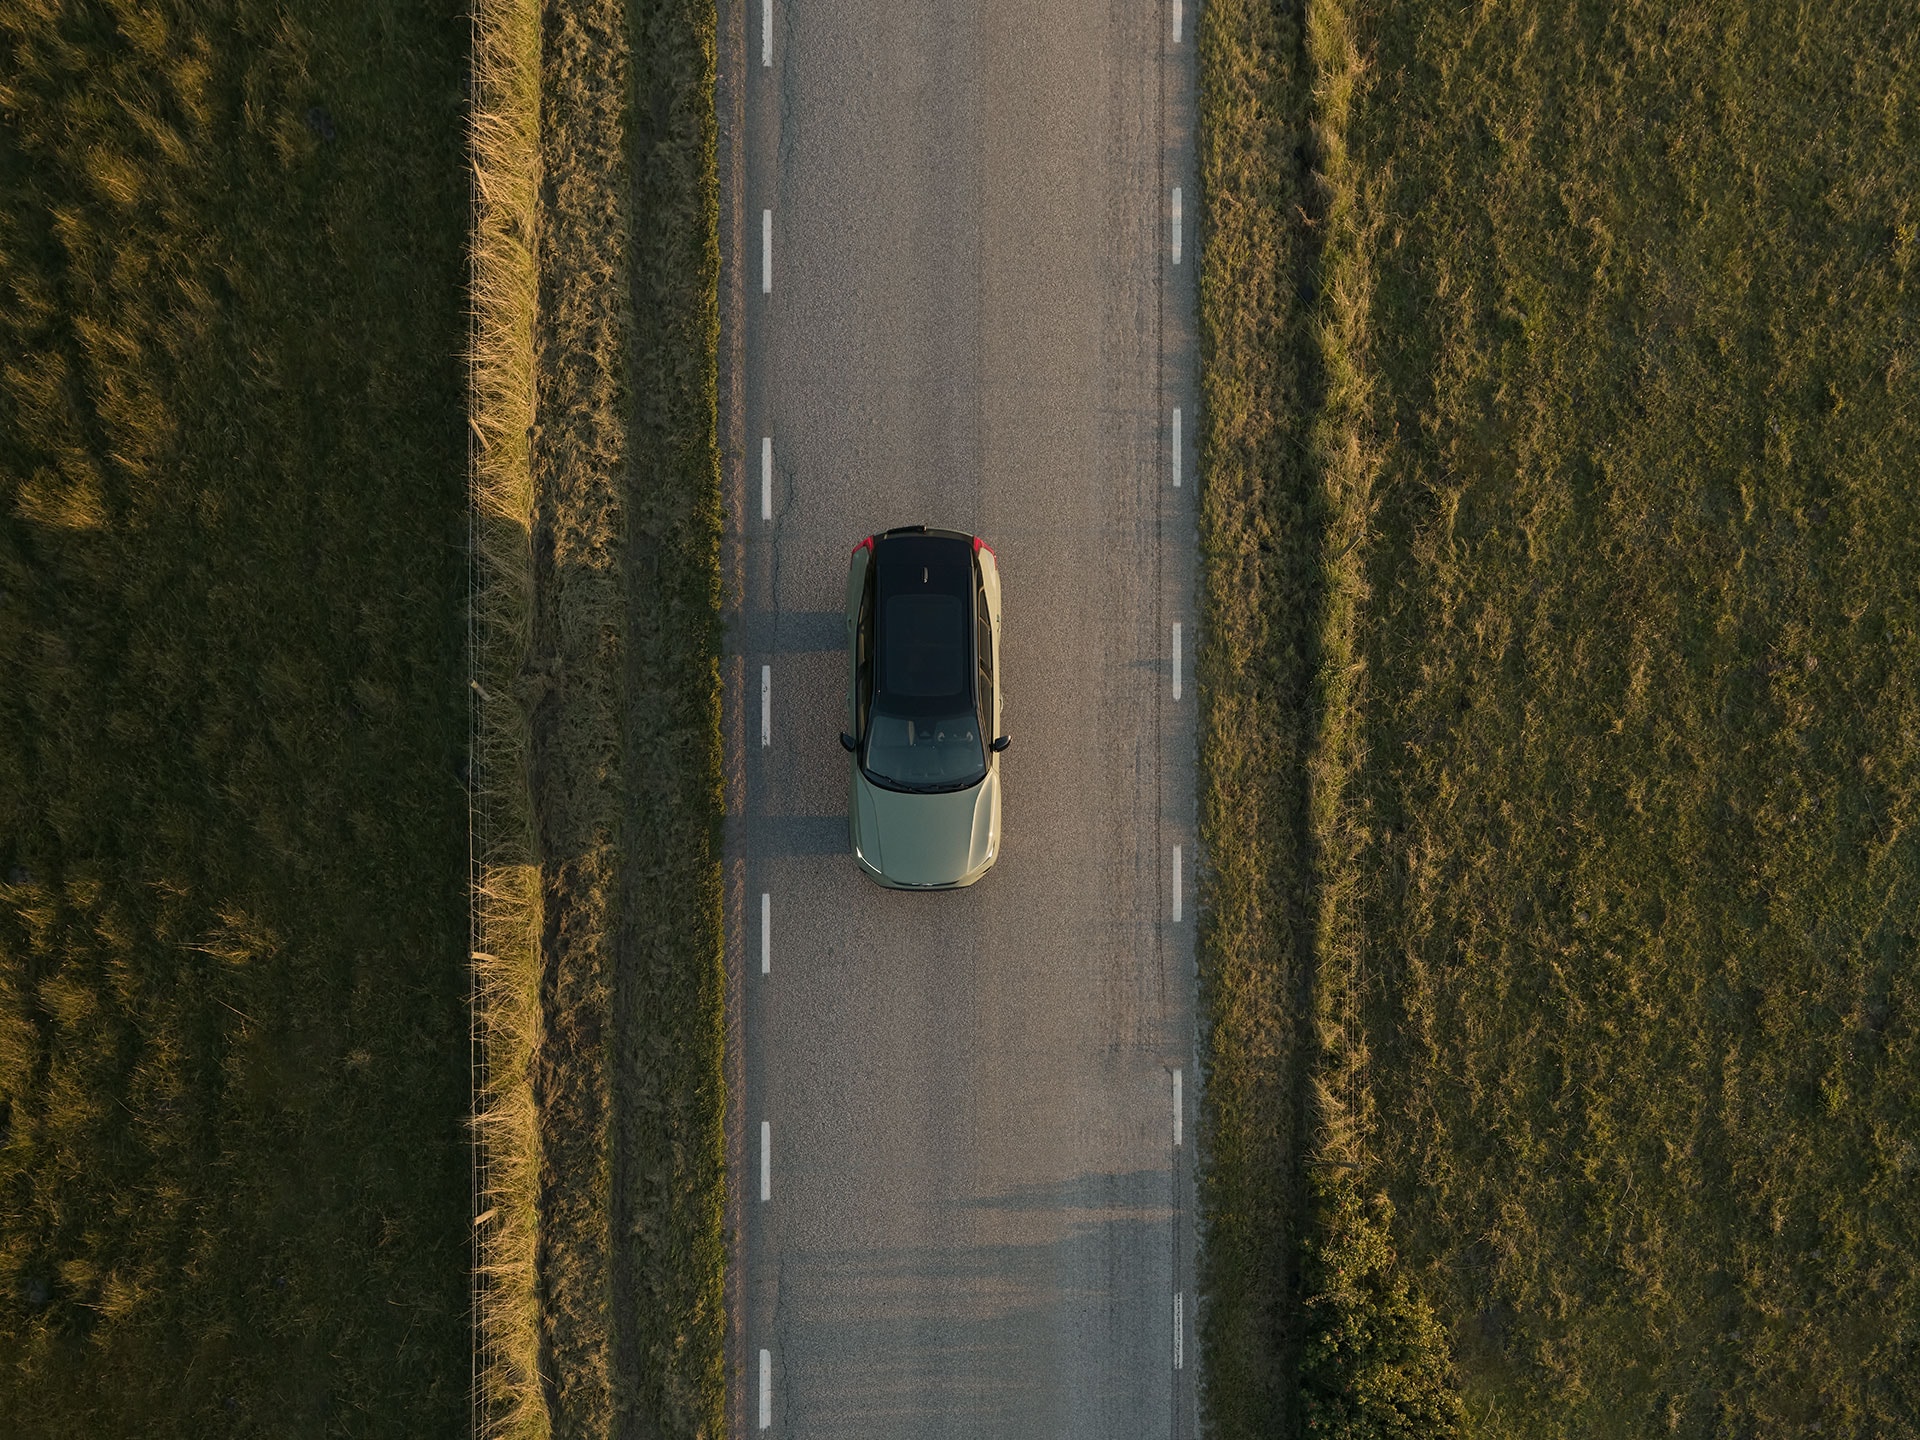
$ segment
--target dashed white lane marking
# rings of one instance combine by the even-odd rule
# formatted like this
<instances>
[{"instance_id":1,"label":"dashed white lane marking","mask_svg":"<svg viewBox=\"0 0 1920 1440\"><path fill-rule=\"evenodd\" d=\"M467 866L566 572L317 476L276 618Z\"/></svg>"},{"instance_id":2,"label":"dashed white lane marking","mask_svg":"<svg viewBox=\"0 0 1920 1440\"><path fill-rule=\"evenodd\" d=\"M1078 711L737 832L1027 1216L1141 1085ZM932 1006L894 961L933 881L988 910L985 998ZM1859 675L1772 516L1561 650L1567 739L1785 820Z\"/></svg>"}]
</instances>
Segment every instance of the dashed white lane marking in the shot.
<instances>
[{"instance_id":1,"label":"dashed white lane marking","mask_svg":"<svg viewBox=\"0 0 1920 1440\"><path fill-rule=\"evenodd\" d=\"M770 1122L762 1120L760 1128L760 1201L765 1202L770 1201L771 1178L770 1165Z\"/></svg>"},{"instance_id":2,"label":"dashed white lane marking","mask_svg":"<svg viewBox=\"0 0 1920 1440\"><path fill-rule=\"evenodd\" d=\"M762 0L763 39L761 52L763 68L770 66L772 61L773 39L773 0ZM1176 6L1180 0L1175 0Z\"/></svg>"},{"instance_id":3,"label":"dashed white lane marking","mask_svg":"<svg viewBox=\"0 0 1920 1440\"><path fill-rule=\"evenodd\" d=\"M1183 471L1182 412L1181 407L1175 406L1172 411L1171 436L1171 471L1173 488L1181 488Z\"/></svg>"},{"instance_id":4,"label":"dashed white lane marking","mask_svg":"<svg viewBox=\"0 0 1920 1440\"><path fill-rule=\"evenodd\" d=\"M1183 1137L1183 1118L1182 1091L1183 1073L1181 1068L1177 1067L1173 1070L1172 1085L1173 1125L1173 1147L1177 1149L1181 1148Z\"/></svg>"},{"instance_id":5,"label":"dashed white lane marking","mask_svg":"<svg viewBox=\"0 0 1920 1440\"><path fill-rule=\"evenodd\" d=\"M763 294L771 294L772 234L772 213L770 209L763 209L762 238L763 280L762 288Z\"/></svg>"},{"instance_id":6,"label":"dashed white lane marking","mask_svg":"<svg viewBox=\"0 0 1920 1440\"><path fill-rule=\"evenodd\" d=\"M772 517L772 472L773 462L772 439L768 436L763 437L761 455L761 482L762 515L763 521L770 521Z\"/></svg>"},{"instance_id":7,"label":"dashed white lane marking","mask_svg":"<svg viewBox=\"0 0 1920 1440\"><path fill-rule=\"evenodd\" d=\"M1174 44L1180 44L1182 40L1184 9L1183 0L1172 0L1172 39Z\"/></svg>"},{"instance_id":8,"label":"dashed white lane marking","mask_svg":"<svg viewBox=\"0 0 1920 1440\"><path fill-rule=\"evenodd\" d=\"M1183 1312L1183 1292L1177 1292L1173 1298L1173 1367L1177 1372L1183 1368L1184 1331Z\"/></svg>"},{"instance_id":9,"label":"dashed white lane marking","mask_svg":"<svg viewBox=\"0 0 1920 1440\"><path fill-rule=\"evenodd\" d=\"M1176 622L1172 626L1172 698L1177 701L1182 697L1182 625Z\"/></svg>"},{"instance_id":10,"label":"dashed white lane marking","mask_svg":"<svg viewBox=\"0 0 1920 1440\"><path fill-rule=\"evenodd\" d=\"M760 899L760 914L761 944L760 948L761 972L764 976L770 973L770 892L762 892Z\"/></svg>"},{"instance_id":11,"label":"dashed white lane marking","mask_svg":"<svg viewBox=\"0 0 1920 1440\"><path fill-rule=\"evenodd\" d=\"M1172 877L1172 919L1176 924L1182 920L1183 907L1182 886L1182 847L1176 844L1173 848Z\"/></svg>"},{"instance_id":12,"label":"dashed white lane marking","mask_svg":"<svg viewBox=\"0 0 1920 1440\"><path fill-rule=\"evenodd\" d=\"M758 1428L763 1430L770 1428L772 1399L771 1392L771 1358L769 1349L761 1348L759 1352L759 1391Z\"/></svg>"},{"instance_id":13,"label":"dashed white lane marking","mask_svg":"<svg viewBox=\"0 0 1920 1440\"><path fill-rule=\"evenodd\" d=\"M1172 264L1179 265L1182 259L1182 189L1177 186L1172 189L1171 204L1171 238Z\"/></svg>"},{"instance_id":14,"label":"dashed white lane marking","mask_svg":"<svg viewBox=\"0 0 1920 1440\"><path fill-rule=\"evenodd\" d=\"M761 741L763 748L770 745L771 737L770 702L770 665L763 665L761 677Z\"/></svg>"}]
</instances>

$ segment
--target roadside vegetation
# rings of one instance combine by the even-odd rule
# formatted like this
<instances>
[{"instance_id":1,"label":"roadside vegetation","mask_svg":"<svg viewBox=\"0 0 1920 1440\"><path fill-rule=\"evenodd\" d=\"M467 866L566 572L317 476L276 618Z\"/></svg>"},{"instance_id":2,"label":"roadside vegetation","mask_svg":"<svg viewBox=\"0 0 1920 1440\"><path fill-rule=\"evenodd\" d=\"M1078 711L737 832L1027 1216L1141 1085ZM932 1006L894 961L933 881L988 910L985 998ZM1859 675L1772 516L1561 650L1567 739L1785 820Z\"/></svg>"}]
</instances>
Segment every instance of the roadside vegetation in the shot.
<instances>
[{"instance_id":1,"label":"roadside vegetation","mask_svg":"<svg viewBox=\"0 0 1920 1440\"><path fill-rule=\"evenodd\" d=\"M539 1377L547 1422L558 1435L717 1436L724 1411L724 1006L720 923L719 526L716 378L718 251L714 116L715 19L710 0L594 0L543 17L536 312L532 328L531 631L518 694L527 714L533 826L539 866L540 1042L531 1076L538 1134Z\"/></svg>"},{"instance_id":2,"label":"roadside vegetation","mask_svg":"<svg viewBox=\"0 0 1920 1440\"><path fill-rule=\"evenodd\" d=\"M552 1426L540 1373L542 1333L539 1279L541 1135L533 1078L542 1039L540 943L543 907L533 821L530 733L520 691L530 648L533 601L531 448L535 415L534 323L537 315L540 61L540 0L481 0L473 13L471 160L474 170L468 411L470 419L470 838L476 1141L474 1243L475 1440L544 1440Z\"/></svg>"},{"instance_id":3,"label":"roadside vegetation","mask_svg":"<svg viewBox=\"0 0 1920 1440\"><path fill-rule=\"evenodd\" d=\"M1313 355L1305 327L1313 296L1315 248L1301 208L1313 202L1307 168L1310 86L1295 10L1268 0L1216 0L1198 10L1200 235L1200 539L1204 561L1199 653L1201 834L1210 869L1204 878L1199 980L1207 1019L1201 1193L1206 1222L1199 1323L1209 1420L1223 1438L1277 1434L1297 1392L1302 1342L1297 1307L1304 1179L1301 1127L1303 1001L1307 993L1306 759L1311 739L1311 619L1317 606L1321 517L1307 455L1307 414Z\"/></svg>"},{"instance_id":4,"label":"roadside vegetation","mask_svg":"<svg viewBox=\"0 0 1920 1440\"><path fill-rule=\"evenodd\" d=\"M1387 1201L1364 1190L1365 1052L1356 1030L1356 939L1350 927L1355 839L1345 800L1360 676L1353 657L1366 590L1364 540L1379 456L1367 433L1366 312L1370 280L1344 134L1360 63L1344 6L1237 0L1204 8L1198 38L1201 85L1201 540L1203 555L1201 822L1208 861L1200 951L1206 1054L1202 1344L1206 1347L1205 1411L1215 1434L1232 1437L1309 1433L1347 1437L1451 1434L1457 1413L1445 1333L1394 1263Z\"/></svg>"},{"instance_id":5,"label":"roadside vegetation","mask_svg":"<svg viewBox=\"0 0 1920 1440\"><path fill-rule=\"evenodd\" d=\"M1203 780L1213 878L1203 954L1210 1017L1209 1408L1222 1434L1882 1435L1916 1428L1920 1292L1920 1052L1915 1033L1920 519L1914 182L1920 178L1920 39L1908 7L1501 5L1309 4L1297 51L1286 52L1285 6L1211 7L1201 55L1207 220L1202 317L1210 451L1205 483L1211 643L1275 663L1308 624L1312 681L1297 817L1248 821L1224 802L1255 725L1236 715L1259 663L1208 669ZM1285 433L1287 410L1245 419L1256 378L1302 354L1284 340L1251 359L1226 340L1260 333L1236 286L1255 230L1235 198L1265 194L1309 250L1302 479L1279 457L1253 482L1236 436ZM1316 594L1261 590L1264 614L1248 620L1223 511L1277 485L1304 495ZM1282 190L1277 88L1240 104L1234 67L1268 79L1307 67L1306 199ZM1245 1298L1253 1256L1303 1315L1298 1336ZM1262 1402L1260 1363L1299 1378L1297 1404ZM1248 902L1301 886L1290 932ZM1276 995L1306 1023L1248 1023ZM1262 178L1222 198L1234 162Z\"/></svg>"},{"instance_id":6,"label":"roadside vegetation","mask_svg":"<svg viewBox=\"0 0 1920 1440\"><path fill-rule=\"evenodd\" d=\"M13 1436L452 1435L467 1425L469 1361L463 666L465 424L460 363L467 194L461 132L465 23L379 4L235 4L219 11L0 5L0 764L0 1429Z\"/></svg>"}]
</instances>

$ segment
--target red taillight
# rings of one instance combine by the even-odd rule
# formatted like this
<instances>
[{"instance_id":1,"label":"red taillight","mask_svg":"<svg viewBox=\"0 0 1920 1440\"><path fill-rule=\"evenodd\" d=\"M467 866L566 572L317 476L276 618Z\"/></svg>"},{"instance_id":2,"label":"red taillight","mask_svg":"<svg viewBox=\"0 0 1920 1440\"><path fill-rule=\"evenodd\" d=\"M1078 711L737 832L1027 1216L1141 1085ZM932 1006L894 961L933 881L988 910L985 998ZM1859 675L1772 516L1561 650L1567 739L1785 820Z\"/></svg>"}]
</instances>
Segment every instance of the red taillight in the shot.
<instances>
[{"instance_id":1,"label":"red taillight","mask_svg":"<svg viewBox=\"0 0 1920 1440\"><path fill-rule=\"evenodd\" d=\"M976 555L983 549L997 561L997 554L981 537L975 536L973 540L973 550Z\"/></svg>"},{"instance_id":2,"label":"red taillight","mask_svg":"<svg viewBox=\"0 0 1920 1440\"><path fill-rule=\"evenodd\" d=\"M865 550L871 553L873 546L873 537L869 536L856 544L851 553L857 555L860 551Z\"/></svg>"}]
</instances>

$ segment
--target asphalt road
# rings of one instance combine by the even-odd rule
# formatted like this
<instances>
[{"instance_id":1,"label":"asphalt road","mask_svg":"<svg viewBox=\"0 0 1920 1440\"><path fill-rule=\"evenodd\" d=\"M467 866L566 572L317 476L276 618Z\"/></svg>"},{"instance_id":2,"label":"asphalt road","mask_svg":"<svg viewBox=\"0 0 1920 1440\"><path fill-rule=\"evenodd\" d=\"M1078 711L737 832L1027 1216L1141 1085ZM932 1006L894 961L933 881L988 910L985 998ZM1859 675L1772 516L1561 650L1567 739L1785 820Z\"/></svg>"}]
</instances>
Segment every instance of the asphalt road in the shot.
<instances>
[{"instance_id":1,"label":"asphalt road","mask_svg":"<svg viewBox=\"0 0 1920 1440\"><path fill-rule=\"evenodd\" d=\"M894 0L774 0L769 47L762 0L722 7L723 413L730 579L728 911L734 1034L734 1425L744 1432L813 1437L1126 1437L1194 1434L1193 1251L1192 641L1196 567L1189 445L1175 489L1174 407L1192 434L1192 226L1176 259L1173 187L1191 195L1191 29L1165 4L1014 0L903 5ZM998 866L968 892L912 896L870 885L846 853L841 600L849 549L864 535L915 521L978 533L997 549L1004 583L1005 839ZM763 511L763 440L771 440L770 519Z\"/></svg>"}]
</instances>

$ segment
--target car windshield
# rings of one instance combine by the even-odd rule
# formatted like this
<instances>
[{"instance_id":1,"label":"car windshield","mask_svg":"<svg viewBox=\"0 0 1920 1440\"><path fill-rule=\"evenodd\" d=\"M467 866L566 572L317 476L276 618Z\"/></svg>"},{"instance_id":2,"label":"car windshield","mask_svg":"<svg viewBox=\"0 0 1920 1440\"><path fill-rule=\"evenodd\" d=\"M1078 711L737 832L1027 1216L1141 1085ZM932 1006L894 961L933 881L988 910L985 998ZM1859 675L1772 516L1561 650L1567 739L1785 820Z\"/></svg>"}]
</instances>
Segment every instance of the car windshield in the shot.
<instances>
[{"instance_id":1,"label":"car windshield","mask_svg":"<svg viewBox=\"0 0 1920 1440\"><path fill-rule=\"evenodd\" d=\"M887 539L875 557L876 670L872 706L866 727L864 763L869 776L882 785L911 790L945 790L965 787L985 778L986 758L972 685L973 564L966 541L933 536Z\"/></svg>"},{"instance_id":2,"label":"car windshield","mask_svg":"<svg viewBox=\"0 0 1920 1440\"><path fill-rule=\"evenodd\" d=\"M970 710L944 719L892 716L876 709L870 717L867 745L866 768L875 779L898 788L946 790L971 785L984 777L984 755L977 716Z\"/></svg>"}]
</instances>

